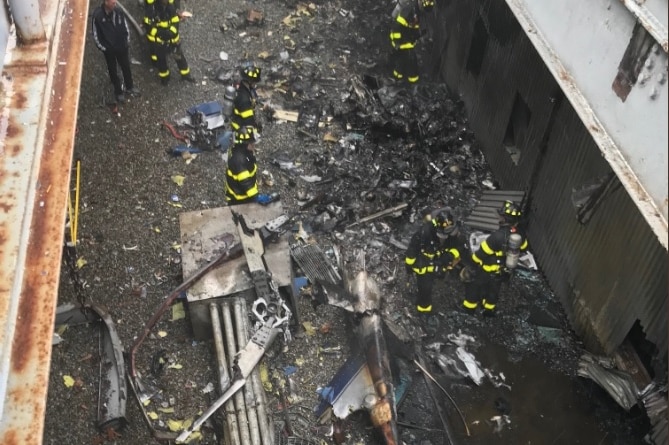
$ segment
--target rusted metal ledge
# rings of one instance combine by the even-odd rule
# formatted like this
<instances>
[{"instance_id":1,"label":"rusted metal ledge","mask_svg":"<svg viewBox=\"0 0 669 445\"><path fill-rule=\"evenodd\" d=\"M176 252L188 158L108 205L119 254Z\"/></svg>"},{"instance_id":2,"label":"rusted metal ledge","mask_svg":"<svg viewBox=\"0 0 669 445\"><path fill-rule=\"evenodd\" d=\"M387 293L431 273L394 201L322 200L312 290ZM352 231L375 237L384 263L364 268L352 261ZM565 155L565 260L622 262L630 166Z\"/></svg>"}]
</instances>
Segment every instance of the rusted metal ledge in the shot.
<instances>
[{"instance_id":1,"label":"rusted metal ledge","mask_svg":"<svg viewBox=\"0 0 669 445\"><path fill-rule=\"evenodd\" d=\"M30 41L16 46L14 29L7 44L4 67L0 82L0 204L0 368L0 443L7 445L29 445L42 443L53 330L70 176L87 20L88 2L83 0L41 0L30 19L43 25L45 38L39 39L40 32L27 32Z\"/></svg>"}]
</instances>

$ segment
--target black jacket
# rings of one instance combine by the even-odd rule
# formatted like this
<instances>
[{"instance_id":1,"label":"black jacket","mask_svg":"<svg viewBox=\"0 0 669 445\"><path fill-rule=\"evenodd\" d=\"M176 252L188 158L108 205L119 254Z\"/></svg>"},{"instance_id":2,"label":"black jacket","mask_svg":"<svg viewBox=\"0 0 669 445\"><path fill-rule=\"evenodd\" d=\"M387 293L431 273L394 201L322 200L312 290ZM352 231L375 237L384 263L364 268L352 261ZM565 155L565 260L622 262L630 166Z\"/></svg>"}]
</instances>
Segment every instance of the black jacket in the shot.
<instances>
[{"instance_id":1,"label":"black jacket","mask_svg":"<svg viewBox=\"0 0 669 445\"><path fill-rule=\"evenodd\" d=\"M147 31L147 39L152 42L169 45L178 45L180 42L180 36L179 32L180 18L178 13L179 5L179 1L171 0L165 4L160 0L145 0L145 7L143 23Z\"/></svg>"},{"instance_id":2,"label":"black jacket","mask_svg":"<svg viewBox=\"0 0 669 445\"><path fill-rule=\"evenodd\" d=\"M251 126L258 130L255 114L255 108L257 100L257 93L255 89L245 82L242 81L238 86L235 98L233 102L233 112L231 120L231 125L234 130L236 130L244 126Z\"/></svg>"},{"instance_id":3,"label":"black jacket","mask_svg":"<svg viewBox=\"0 0 669 445\"><path fill-rule=\"evenodd\" d=\"M109 50L114 51L121 51L126 50L129 46L129 37L130 35L125 15L118 7L107 14L102 5L94 10L92 18L92 32L95 44L100 50L104 52Z\"/></svg>"},{"instance_id":4,"label":"black jacket","mask_svg":"<svg viewBox=\"0 0 669 445\"><path fill-rule=\"evenodd\" d=\"M256 159L252 151L248 149L246 144L235 144L228 150L226 176L226 199L230 204L246 202L254 200L258 194L258 188L256 176L257 170Z\"/></svg>"},{"instance_id":5,"label":"black jacket","mask_svg":"<svg viewBox=\"0 0 669 445\"><path fill-rule=\"evenodd\" d=\"M442 271L450 269L460 261L461 257L461 253L466 247L466 243L463 237L456 232L444 239L440 239L437 235L437 230L432 221L426 221L413 236L410 241L405 258L405 264L411 268L414 272L421 275L426 273Z\"/></svg>"},{"instance_id":6,"label":"black jacket","mask_svg":"<svg viewBox=\"0 0 669 445\"><path fill-rule=\"evenodd\" d=\"M472 259L483 271L494 274L500 274L503 270L505 265L507 248L509 237L512 233L518 233L521 237L520 251L523 252L527 250L528 244L526 236L514 226L504 225L497 230L489 235L481 244L478 250L472 254Z\"/></svg>"}]
</instances>

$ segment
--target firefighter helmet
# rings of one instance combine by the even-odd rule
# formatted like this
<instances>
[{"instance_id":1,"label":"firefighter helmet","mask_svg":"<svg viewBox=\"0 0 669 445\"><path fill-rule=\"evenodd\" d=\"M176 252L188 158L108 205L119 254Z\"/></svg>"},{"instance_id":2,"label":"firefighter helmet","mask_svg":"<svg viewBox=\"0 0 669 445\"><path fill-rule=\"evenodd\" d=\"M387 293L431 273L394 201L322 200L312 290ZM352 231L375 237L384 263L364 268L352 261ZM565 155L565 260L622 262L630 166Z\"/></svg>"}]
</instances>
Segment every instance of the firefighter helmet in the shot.
<instances>
[{"instance_id":1,"label":"firefighter helmet","mask_svg":"<svg viewBox=\"0 0 669 445\"><path fill-rule=\"evenodd\" d=\"M511 222L516 222L521 217L522 213L518 204L510 200L506 200L502 205L498 211L499 215L503 217L506 221Z\"/></svg>"},{"instance_id":2,"label":"firefighter helmet","mask_svg":"<svg viewBox=\"0 0 669 445\"><path fill-rule=\"evenodd\" d=\"M444 207L433 212L434 216L432 218L432 223L436 228L438 238L445 238L452 234L457 228L456 224L456 220L453 215L452 211L450 207Z\"/></svg>"},{"instance_id":3,"label":"firefighter helmet","mask_svg":"<svg viewBox=\"0 0 669 445\"><path fill-rule=\"evenodd\" d=\"M251 63L247 63L242 66L240 70L241 78L249 82L257 83L261 81L261 69L253 64Z\"/></svg>"},{"instance_id":4,"label":"firefighter helmet","mask_svg":"<svg viewBox=\"0 0 669 445\"><path fill-rule=\"evenodd\" d=\"M419 0L419 2L421 6L424 10L432 8L435 4L435 0Z\"/></svg>"},{"instance_id":5,"label":"firefighter helmet","mask_svg":"<svg viewBox=\"0 0 669 445\"><path fill-rule=\"evenodd\" d=\"M243 126L236 131L234 136L234 140L235 144L244 144L255 143L258 139L257 134L253 126Z\"/></svg>"}]
</instances>

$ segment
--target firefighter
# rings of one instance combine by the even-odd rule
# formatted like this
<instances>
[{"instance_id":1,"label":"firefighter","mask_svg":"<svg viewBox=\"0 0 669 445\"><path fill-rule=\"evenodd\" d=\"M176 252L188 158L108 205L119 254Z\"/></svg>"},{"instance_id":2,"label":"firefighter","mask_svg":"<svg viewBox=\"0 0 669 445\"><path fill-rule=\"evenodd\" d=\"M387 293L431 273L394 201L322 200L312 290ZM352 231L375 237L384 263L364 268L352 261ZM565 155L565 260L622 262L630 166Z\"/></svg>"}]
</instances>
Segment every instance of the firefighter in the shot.
<instances>
[{"instance_id":1,"label":"firefighter","mask_svg":"<svg viewBox=\"0 0 669 445\"><path fill-rule=\"evenodd\" d=\"M461 250L465 248L465 243L459 232L452 210L447 206L432 212L411 239L405 257L405 263L407 270L415 275L417 283L417 292L414 299L418 314L427 318L429 322L433 323L432 310L432 291L435 277L443 276L445 272L452 270L459 262L461 258Z\"/></svg>"},{"instance_id":2,"label":"firefighter","mask_svg":"<svg viewBox=\"0 0 669 445\"><path fill-rule=\"evenodd\" d=\"M227 151L230 146L234 144L234 132L238 129L245 126L251 126L256 129L256 137L259 137L259 125L256 119L255 112L255 108L257 101L256 85L261 79L261 69L250 63L246 63L240 69L241 79L235 90L234 98L232 100L232 109L230 117L230 124L231 128L225 131L217 137L216 147L222 151Z\"/></svg>"},{"instance_id":3,"label":"firefighter","mask_svg":"<svg viewBox=\"0 0 669 445\"><path fill-rule=\"evenodd\" d=\"M245 126L234 132L234 144L229 148L227 157L226 180L226 200L228 205L232 205L253 202L257 199L258 191L256 158L254 152L254 145L256 141L256 133L254 128L250 126Z\"/></svg>"},{"instance_id":4,"label":"firefighter","mask_svg":"<svg viewBox=\"0 0 669 445\"><path fill-rule=\"evenodd\" d=\"M243 65L240 70L241 79L236 92L235 98L233 102L233 111L231 119L232 130L236 131L243 126L251 126L259 130L255 114L255 108L258 96L256 90L256 86L261 80L261 69L252 63L248 63Z\"/></svg>"},{"instance_id":5,"label":"firefighter","mask_svg":"<svg viewBox=\"0 0 669 445\"><path fill-rule=\"evenodd\" d=\"M511 271L506 266L506 258L510 235L516 233L520 234L519 251L527 251L528 243L524 234L520 232L518 225L521 215L521 210L517 203L506 200L498 211L500 219L500 228L488 236L471 256L474 268L471 277L462 277L465 282L465 297L463 304L465 310L474 313L481 306L484 316L493 316L496 311L496 307L502 282L510 278Z\"/></svg>"},{"instance_id":6,"label":"firefighter","mask_svg":"<svg viewBox=\"0 0 669 445\"><path fill-rule=\"evenodd\" d=\"M170 72L167 60L170 54L174 57L182 79L191 82L195 82L182 49L179 28L181 17L179 9L179 0L145 0L145 7L143 23L147 37L151 59L156 64L161 85L168 85L170 78Z\"/></svg>"},{"instance_id":7,"label":"firefighter","mask_svg":"<svg viewBox=\"0 0 669 445\"><path fill-rule=\"evenodd\" d=\"M267 205L280 199L279 193L266 194L268 193L259 193L257 178L257 161L254 152L254 146L259 140L258 134L254 128L250 126L244 126L234 133L233 139L234 143L228 150L227 158L226 179L226 201L228 205L233 205L250 203L255 202L263 205Z\"/></svg>"},{"instance_id":8,"label":"firefighter","mask_svg":"<svg viewBox=\"0 0 669 445\"><path fill-rule=\"evenodd\" d=\"M391 26L390 39L392 50L390 59L392 68L392 74L395 79L413 84L419 81L418 59L415 50L417 42L420 37L419 14L419 5L423 11L430 9L434 6L434 0L413 0L403 4L400 2L393 13L393 22Z\"/></svg>"}]
</instances>

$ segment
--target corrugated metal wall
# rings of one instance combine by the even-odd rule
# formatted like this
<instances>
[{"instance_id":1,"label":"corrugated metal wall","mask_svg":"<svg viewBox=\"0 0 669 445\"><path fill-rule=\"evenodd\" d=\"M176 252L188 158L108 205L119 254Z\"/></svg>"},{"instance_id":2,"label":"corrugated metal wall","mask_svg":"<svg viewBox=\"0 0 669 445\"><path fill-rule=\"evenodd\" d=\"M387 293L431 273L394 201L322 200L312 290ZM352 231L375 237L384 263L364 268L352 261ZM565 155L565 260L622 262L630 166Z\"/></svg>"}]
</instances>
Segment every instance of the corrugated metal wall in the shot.
<instances>
[{"instance_id":1,"label":"corrugated metal wall","mask_svg":"<svg viewBox=\"0 0 669 445\"><path fill-rule=\"evenodd\" d=\"M440 3L432 23L434 41L432 59L438 61L440 76L464 99L472 127L498 181L505 189L526 190L529 196L528 231L532 249L553 290L561 300L577 332L583 337L587 347L595 352L611 353L622 342L638 318L648 339L658 347L660 360L666 368L667 350L667 255L623 187L614 185L606 194L590 220L584 224L578 223L576 210L572 203L572 192L594 179L606 176L612 172L591 137L503 0L456 1ZM521 154L516 165L504 146L517 101L529 112L514 129L512 141Z\"/></svg>"}]
</instances>

